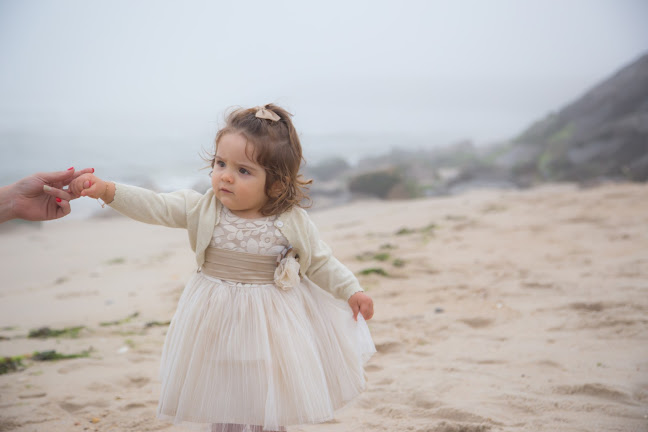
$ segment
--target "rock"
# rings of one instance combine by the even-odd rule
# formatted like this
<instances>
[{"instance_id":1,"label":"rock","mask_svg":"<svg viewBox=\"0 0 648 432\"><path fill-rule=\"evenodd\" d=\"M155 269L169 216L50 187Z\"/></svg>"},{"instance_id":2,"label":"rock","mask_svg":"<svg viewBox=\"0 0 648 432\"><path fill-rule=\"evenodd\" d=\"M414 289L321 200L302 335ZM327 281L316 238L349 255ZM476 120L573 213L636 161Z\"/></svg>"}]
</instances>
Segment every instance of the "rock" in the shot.
<instances>
[{"instance_id":1,"label":"rock","mask_svg":"<svg viewBox=\"0 0 648 432\"><path fill-rule=\"evenodd\" d=\"M519 183L532 183L545 180L582 182L598 178L606 178L637 181L648 181L648 53L590 90L583 96L560 110L535 123L512 141L512 147L498 156L498 163L509 166Z\"/></svg>"}]
</instances>

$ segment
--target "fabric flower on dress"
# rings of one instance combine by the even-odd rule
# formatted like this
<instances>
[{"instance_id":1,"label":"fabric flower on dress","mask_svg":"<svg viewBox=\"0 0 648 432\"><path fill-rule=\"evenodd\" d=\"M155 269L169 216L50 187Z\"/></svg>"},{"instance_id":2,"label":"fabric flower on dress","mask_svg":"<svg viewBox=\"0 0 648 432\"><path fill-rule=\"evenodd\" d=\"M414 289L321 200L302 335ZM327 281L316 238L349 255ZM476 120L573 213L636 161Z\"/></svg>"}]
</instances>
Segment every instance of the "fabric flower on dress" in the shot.
<instances>
[{"instance_id":1,"label":"fabric flower on dress","mask_svg":"<svg viewBox=\"0 0 648 432\"><path fill-rule=\"evenodd\" d=\"M276 269L274 275L274 280L277 286L283 290L286 291L296 286L300 281L299 272L300 266L297 260L293 256L289 256L282 259Z\"/></svg>"}]
</instances>

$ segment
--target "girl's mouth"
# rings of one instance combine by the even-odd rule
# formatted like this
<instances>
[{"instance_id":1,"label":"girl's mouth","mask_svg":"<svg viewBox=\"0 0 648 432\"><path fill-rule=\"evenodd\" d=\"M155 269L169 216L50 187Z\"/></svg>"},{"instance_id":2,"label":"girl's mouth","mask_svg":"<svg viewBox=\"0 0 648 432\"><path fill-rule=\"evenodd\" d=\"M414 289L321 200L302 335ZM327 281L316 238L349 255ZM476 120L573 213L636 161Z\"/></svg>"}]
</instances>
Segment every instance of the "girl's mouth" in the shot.
<instances>
[{"instance_id":1,"label":"girl's mouth","mask_svg":"<svg viewBox=\"0 0 648 432\"><path fill-rule=\"evenodd\" d=\"M220 189L222 192L233 193L227 189L223 188Z\"/></svg>"}]
</instances>

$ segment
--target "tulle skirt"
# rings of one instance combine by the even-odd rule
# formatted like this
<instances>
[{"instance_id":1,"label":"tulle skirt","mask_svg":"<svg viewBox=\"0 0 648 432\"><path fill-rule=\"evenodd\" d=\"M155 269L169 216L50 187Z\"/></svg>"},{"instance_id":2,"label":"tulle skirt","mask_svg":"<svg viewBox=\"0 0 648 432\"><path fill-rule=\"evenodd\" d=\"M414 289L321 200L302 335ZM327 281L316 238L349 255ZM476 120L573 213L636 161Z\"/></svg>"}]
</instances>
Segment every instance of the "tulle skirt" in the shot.
<instances>
[{"instance_id":1,"label":"tulle skirt","mask_svg":"<svg viewBox=\"0 0 648 432\"><path fill-rule=\"evenodd\" d=\"M166 335L160 366L161 394L157 412L158 418L206 432L248 432L282 431L289 425L324 422L333 418L334 410L339 409L365 389L366 379L363 366L376 351L367 324L360 313L356 322L347 302L334 297L303 276L298 286L285 291L272 284L245 284L218 280L197 272L186 285Z\"/></svg>"}]
</instances>

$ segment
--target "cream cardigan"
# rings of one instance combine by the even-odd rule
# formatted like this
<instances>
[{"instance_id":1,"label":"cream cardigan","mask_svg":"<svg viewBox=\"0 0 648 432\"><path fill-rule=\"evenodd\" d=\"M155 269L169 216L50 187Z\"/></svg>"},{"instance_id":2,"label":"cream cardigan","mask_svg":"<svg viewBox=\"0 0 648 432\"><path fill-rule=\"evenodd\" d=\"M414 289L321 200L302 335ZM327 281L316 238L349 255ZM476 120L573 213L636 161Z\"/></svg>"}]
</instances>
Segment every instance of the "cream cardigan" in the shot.
<instances>
[{"instance_id":1,"label":"cream cardigan","mask_svg":"<svg viewBox=\"0 0 648 432\"><path fill-rule=\"evenodd\" d=\"M205 251L211 240L214 228L219 222L222 204L214 195L213 189L209 189L204 195L192 190L181 190L170 193L158 193L139 187L122 184L116 184L114 200L108 205L119 212L135 220L147 223L187 229L191 248L196 254L196 260L199 267L205 262ZM346 300L356 292L363 290L354 274L334 257L329 246L321 240L317 229L305 210L299 207L295 207L279 215L275 224L293 247L299 256L300 272L322 288L339 298Z\"/></svg>"}]
</instances>

